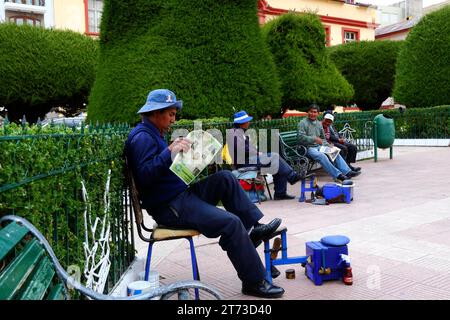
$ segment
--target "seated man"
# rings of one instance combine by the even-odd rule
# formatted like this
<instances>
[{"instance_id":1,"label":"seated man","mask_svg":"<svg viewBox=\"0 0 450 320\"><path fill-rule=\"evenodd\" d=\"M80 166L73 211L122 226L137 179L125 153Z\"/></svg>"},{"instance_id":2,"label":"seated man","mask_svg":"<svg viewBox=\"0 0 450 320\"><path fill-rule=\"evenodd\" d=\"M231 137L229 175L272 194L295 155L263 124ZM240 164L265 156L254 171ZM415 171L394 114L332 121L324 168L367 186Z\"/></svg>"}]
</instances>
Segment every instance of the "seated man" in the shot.
<instances>
[{"instance_id":1,"label":"seated man","mask_svg":"<svg viewBox=\"0 0 450 320\"><path fill-rule=\"evenodd\" d=\"M347 164L351 170L356 172L361 171L361 167L354 167L350 164L356 162L357 149L356 145L349 142L335 129L333 125L334 117L331 113L325 113L324 118L322 121L322 124L324 131L325 136L328 143L337 147L341 149L340 154L345 160Z\"/></svg>"},{"instance_id":2,"label":"seated man","mask_svg":"<svg viewBox=\"0 0 450 320\"><path fill-rule=\"evenodd\" d=\"M177 153L189 150L191 142L184 138L178 138L168 146L163 136L174 122L177 111L182 108L182 100L177 100L174 93L165 89L150 91L146 103L138 112L143 120L130 133L125 145L125 152L139 192L143 208L147 209L158 224L174 227L196 229L209 238L220 237L219 244L227 254L242 281L242 290L244 294L267 298L277 298L283 296L284 290L265 281L265 269L256 250L256 246L275 231L281 223L281 219L275 219L267 224L257 223L264 215L249 199L232 173L228 171L222 171L188 186L169 169L174 157ZM216 207L220 200L225 210Z\"/></svg>"},{"instance_id":3,"label":"seated man","mask_svg":"<svg viewBox=\"0 0 450 320\"><path fill-rule=\"evenodd\" d=\"M287 181L292 185L301 180L301 176L288 165L285 160L280 157L278 153L273 152L265 154L258 151L250 141L249 136L245 134L250 125L250 122L253 118L244 111L239 111L234 116L234 129L227 131L227 142L230 154L237 168L257 166L259 168L264 168L264 172L272 174L274 181L274 200L294 199L295 196L287 194Z\"/></svg>"},{"instance_id":4,"label":"seated man","mask_svg":"<svg viewBox=\"0 0 450 320\"><path fill-rule=\"evenodd\" d=\"M309 157L319 162L322 166L333 178L333 179L341 181L349 179L360 174L360 172L352 171L339 153L333 164L325 154L319 151L320 145L328 146L322 125L317 119L319 112L319 107L313 103L308 109L308 117L302 120L298 125L299 143L307 147L307 153Z\"/></svg>"}]
</instances>

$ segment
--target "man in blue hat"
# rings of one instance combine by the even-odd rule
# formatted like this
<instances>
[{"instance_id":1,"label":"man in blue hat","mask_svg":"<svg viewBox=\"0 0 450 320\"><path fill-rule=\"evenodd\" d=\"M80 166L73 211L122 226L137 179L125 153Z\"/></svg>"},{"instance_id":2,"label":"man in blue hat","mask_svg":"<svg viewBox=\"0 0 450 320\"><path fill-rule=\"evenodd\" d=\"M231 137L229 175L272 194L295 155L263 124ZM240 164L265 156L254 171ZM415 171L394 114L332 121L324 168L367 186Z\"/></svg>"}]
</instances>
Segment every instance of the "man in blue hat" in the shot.
<instances>
[{"instance_id":1,"label":"man in blue hat","mask_svg":"<svg viewBox=\"0 0 450 320\"><path fill-rule=\"evenodd\" d=\"M248 167L254 167L255 165L260 168L264 168L265 172L273 174L274 182L274 200L285 200L294 199L294 196L287 194L287 183L294 184L301 179L301 175L294 170L284 159L280 157L278 153L273 152L266 154L259 152L256 148L250 141L249 136L246 132L253 117L249 116L246 111L240 111L234 114L234 129L228 131L227 138L228 149L234 163L237 168Z\"/></svg>"},{"instance_id":2,"label":"man in blue hat","mask_svg":"<svg viewBox=\"0 0 450 320\"><path fill-rule=\"evenodd\" d=\"M175 154L189 150L191 142L184 138L178 138L168 146L163 136L175 121L176 114L182 107L182 101L177 99L172 91L165 89L150 91L146 104L137 112L141 115L142 121L130 133L125 146L125 151L130 167L135 178L142 205L152 216L155 221L159 224L175 227L196 229L209 238L220 237L219 244L227 254L242 281L242 290L244 294L267 298L277 298L283 295L284 289L270 284L265 278L265 269L255 248L279 227L281 220L276 218L267 224L257 223L264 215L249 199L232 173L228 171L219 172L188 186L169 169ZM225 210L216 207L220 200Z\"/></svg>"}]
</instances>

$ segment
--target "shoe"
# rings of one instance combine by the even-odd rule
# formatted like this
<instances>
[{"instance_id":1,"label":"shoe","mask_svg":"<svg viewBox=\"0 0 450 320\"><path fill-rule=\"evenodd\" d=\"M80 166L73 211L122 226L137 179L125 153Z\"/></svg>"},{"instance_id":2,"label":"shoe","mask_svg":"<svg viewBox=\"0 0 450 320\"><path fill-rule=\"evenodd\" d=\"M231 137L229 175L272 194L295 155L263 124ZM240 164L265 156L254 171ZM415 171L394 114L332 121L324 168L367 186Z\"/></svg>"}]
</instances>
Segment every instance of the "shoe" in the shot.
<instances>
[{"instance_id":1,"label":"shoe","mask_svg":"<svg viewBox=\"0 0 450 320\"><path fill-rule=\"evenodd\" d=\"M282 220L278 218L276 218L267 224L258 224L254 227L249 236L255 247L255 248L259 246L262 242L264 240L269 238L272 233L274 233L280 225Z\"/></svg>"},{"instance_id":2,"label":"shoe","mask_svg":"<svg viewBox=\"0 0 450 320\"><path fill-rule=\"evenodd\" d=\"M349 167L352 171L359 172L361 171L361 167L354 167L351 165L349 165Z\"/></svg>"},{"instance_id":3,"label":"shoe","mask_svg":"<svg viewBox=\"0 0 450 320\"><path fill-rule=\"evenodd\" d=\"M254 284L243 283L242 288L242 293L246 295L249 295L264 298L278 298L282 296L283 295L285 291L283 288L275 286L271 284L265 279L264 279L259 282Z\"/></svg>"},{"instance_id":4,"label":"shoe","mask_svg":"<svg viewBox=\"0 0 450 320\"><path fill-rule=\"evenodd\" d=\"M347 177L352 178L357 176L361 174L360 170L359 172L354 171L350 171L350 172L346 174Z\"/></svg>"},{"instance_id":5,"label":"shoe","mask_svg":"<svg viewBox=\"0 0 450 320\"><path fill-rule=\"evenodd\" d=\"M275 193L274 198L274 200L288 200L295 199L295 196L289 195L290 194L276 195Z\"/></svg>"},{"instance_id":6,"label":"shoe","mask_svg":"<svg viewBox=\"0 0 450 320\"><path fill-rule=\"evenodd\" d=\"M343 182L344 180L348 180L351 178L347 176L342 174L339 174L335 179L335 181L339 182Z\"/></svg>"},{"instance_id":7,"label":"shoe","mask_svg":"<svg viewBox=\"0 0 450 320\"><path fill-rule=\"evenodd\" d=\"M278 277L281 273L273 264L271 267L271 275L273 279Z\"/></svg>"},{"instance_id":8,"label":"shoe","mask_svg":"<svg viewBox=\"0 0 450 320\"><path fill-rule=\"evenodd\" d=\"M293 185L302 179L302 175L301 175L297 173L296 172L290 180L289 178L289 182L292 186Z\"/></svg>"}]
</instances>

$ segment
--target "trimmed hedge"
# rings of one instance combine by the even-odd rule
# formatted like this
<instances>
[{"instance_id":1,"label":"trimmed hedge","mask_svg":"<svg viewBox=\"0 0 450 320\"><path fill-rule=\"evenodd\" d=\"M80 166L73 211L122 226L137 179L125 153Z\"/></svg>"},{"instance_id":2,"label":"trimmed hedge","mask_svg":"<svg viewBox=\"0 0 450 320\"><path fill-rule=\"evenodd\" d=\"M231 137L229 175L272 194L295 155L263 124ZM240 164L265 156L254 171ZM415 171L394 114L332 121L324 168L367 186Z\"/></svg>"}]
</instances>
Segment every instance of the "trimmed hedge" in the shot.
<instances>
[{"instance_id":1,"label":"trimmed hedge","mask_svg":"<svg viewBox=\"0 0 450 320\"><path fill-rule=\"evenodd\" d=\"M263 28L263 33L276 61L279 76L282 82L282 107L287 108L305 110L307 106L314 102L320 105L342 104L350 100L354 93L352 87L339 72L334 64L329 59L325 46L325 32L322 24L317 15L309 13L302 14L288 13L269 22Z\"/></svg>"},{"instance_id":2,"label":"trimmed hedge","mask_svg":"<svg viewBox=\"0 0 450 320\"><path fill-rule=\"evenodd\" d=\"M124 182L122 154L124 142L130 129L123 126L119 129L105 126L94 129L86 129L83 133L78 130L66 129L62 127L49 127L41 128L37 125L21 127L13 123L2 127L0 131L0 210L0 216L14 214L26 218L38 228L48 240L63 266L78 265L83 270L85 261L83 243L85 236L83 215L85 207L81 191L81 179L85 182L90 202L90 210L93 222L96 217L104 218L104 201L103 197L109 168L112 172L109 196L110 206L109 216L111 224L110 260L112 264L108 283L110 288L115 284L134 257L134 247L127 235L131 222L127 220L123 201L124 191ZM88 236L92 244L90 229ZM99 229L95 234L98 238Z\"/></svg>"},{"instance_id":3,"label":"trimmed hedge","mask_svg":"<svg viewBox=\"0 0 450 320\"><path fill-rule=\"evenodd\" d=\"M384 100L391 96L394 83L395 69L398 54L402 46L403 41L361 41L335 46L329 48L331 58L342 74L353 87L355 91L353 102L357 104L362 110L378 109Z\"/></svg>"},{"instance_id":4,"label":"trimmed hedge","mask_svg":"<svg viewBox=\"0 0 450 320\"><path fill-rule=\"evenodd\" d=\"M207 0L201 1L185 0L137 0L131 1L105 0L101 29L101 56L98 74L89 100L88 113L89 120L137 122L138 118L136 111L144 104L149 91L160 88L168 88L174 91L178 98L184 100L184 107L178 116L190 119L219 116L229 117L238 110L244 109L256 116L278 112L280 100L279 82L271 55L261 36L257 18L256 4L254 0L226 1Z\"/></svg>"},{"instance_id":5,"label":"trimmed hedge","mask_svg":"<svg viewBox=\"0 0 450 320\"><path fill-rule=\"evenodd\" d=\"M98 55L98 45L93 39L75 32L54 30L5 23L0 25L0 55L2 60L0 64L0 104L8 108L8 118L14 121L20 119L25 113L28 121L34 121L38 116L42 116L52 108L57 106L80 107L86 102L95 77L95 71Z\"/></svg>"},{"instance_id":6,"label":"trimmed hedge","mask_svg":"<svg viewBox=\"0 0 450 320\"><path fill-rule=\"evenodd\" d=\"M397 102L404 104L409 107L426 107L450 103L450 5L431 13L423 17L421 21L412 29L405 41L404 47L399 54L394 91L394 97Z\"/></svg>"}]
</instances>

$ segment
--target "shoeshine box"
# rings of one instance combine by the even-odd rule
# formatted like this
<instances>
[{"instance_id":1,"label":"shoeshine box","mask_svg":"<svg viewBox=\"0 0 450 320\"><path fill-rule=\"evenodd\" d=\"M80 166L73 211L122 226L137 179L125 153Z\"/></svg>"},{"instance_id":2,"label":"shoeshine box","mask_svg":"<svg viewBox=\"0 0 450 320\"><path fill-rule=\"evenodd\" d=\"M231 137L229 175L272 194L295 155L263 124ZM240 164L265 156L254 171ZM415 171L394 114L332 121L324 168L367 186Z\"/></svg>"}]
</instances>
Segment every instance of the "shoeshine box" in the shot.
<instances>
[{"instance_id":1,"label":"shoeshine box","mask_svg":"<svg viewBox=\"0 0 450 320\"><path fill-rule=\"evenodd\" d=\"M316 241L306 242L306 247L307 263L305 266L305 272L307 277L317 285L322 285L323 281L336 280L342 280L345 269L347 265L346 262L341 255L348 256L348 248L346 244L350 241L346 236L338 236L340 240L336 242L332 245L323 239L329 238L327 236L320 241Z\"/></svg>"}]
</instances>

